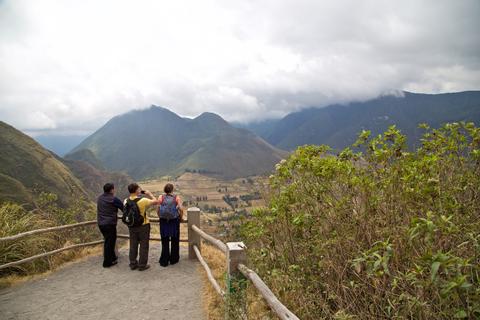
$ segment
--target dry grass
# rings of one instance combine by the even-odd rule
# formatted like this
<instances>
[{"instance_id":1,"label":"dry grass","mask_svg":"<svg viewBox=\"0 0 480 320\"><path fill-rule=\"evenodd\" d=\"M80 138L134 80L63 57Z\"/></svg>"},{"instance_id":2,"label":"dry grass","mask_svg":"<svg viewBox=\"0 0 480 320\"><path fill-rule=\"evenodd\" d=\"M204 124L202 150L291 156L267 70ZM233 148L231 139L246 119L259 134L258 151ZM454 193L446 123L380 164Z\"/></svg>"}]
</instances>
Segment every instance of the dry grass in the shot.
<instances>
[{"instance_id":1,"label":"dry grass","mask_svg":"<svg viewBox=\"0 0 480 320\"><path fill-rule=\"evenodd\" d=\"M224 304L223 300L213 288L210 283L202 266L199 264L199 271L202 275L204 284L202 294L204 309L208 319L216 320L220 320L224 318ZM203 244L201 249L202 255L212 271L213 275L224 291L225 289L225 271L226 266L225 255L210 245Z\"/></svg>"},{"instance_id":2,"label":"dry grass","mask_svg":"<svg viewBox=\"0 0 480 320\"><path fill-rule=\"evenodd\" d=\"M44 272L25 275L15 274L8 275L0 278L0 289L9 287L19 285L28 281L35 280L46 277L52 273L62 269L74 263L80 262L91 256L94 256L103 254L103 249L102 245L96 245L96 246L63 252L48 258L50 269ZM125 243L119 243L119 247L128 242L122 241Z\"/></svg>"},{"instance_id":3,"label":"dry grass","mask_svg":"<svg viewBox=\"0 0 480 320\"><path fill-rule=\"evenodd\" d=\"M202 266L199 266L199 271L202 275L203 282L204 282L202 294L204 309L208 319L213 320L219 320L224 319L225 310L224 305L225 305L224 301L212 287ZM225 282L226 276L226 260L224 254L214 247L204 243L201 249L202 255L212 271L213 275L223 290L226 290ZM275 319L277 318L273 315L263 299L257 292L255 287L250 283L248 283L246 292L247 300L247 310L248 314L246 318L253 320L260 320Z\"/></svg>"},{"instance_id":4,"label":"dry grass","mask_svg":"<svg viewBox=\"0 0 480 320\"><path fill-rule=\"evenodd\" d=\"M13 241L4 242L0 243L0 264L16 261L44 252L46 252L74 244L79 243L83 243L103 238L96 227L92 226L88 226L70 231L51 232L39 235L29 236ZM98 245L60 252L54 255L42 258L10 268L2 270L0 278L0 287L6 287L25 282L33 278L43 277L56 270L63 267L69 263L78 261L89 256L102 254L102 245ZM55 225L55 221L40 212L31 212L18 205L8 203L0 205L0 237L8 236L35 229ZM118 241L120 246L126 242L123 239ZM59 213L64 213L67 211L59 211Z\"/></svg>"}]
</instances>

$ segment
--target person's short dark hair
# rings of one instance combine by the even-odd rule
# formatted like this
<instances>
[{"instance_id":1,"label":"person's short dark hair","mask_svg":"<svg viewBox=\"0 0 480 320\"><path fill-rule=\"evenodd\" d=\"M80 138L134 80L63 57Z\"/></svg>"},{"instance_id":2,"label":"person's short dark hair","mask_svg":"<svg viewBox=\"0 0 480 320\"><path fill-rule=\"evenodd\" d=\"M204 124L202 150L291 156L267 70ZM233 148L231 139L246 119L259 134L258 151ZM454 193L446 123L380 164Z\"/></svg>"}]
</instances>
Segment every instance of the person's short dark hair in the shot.
<instances>
[{"instance_id":1,"label":"person's short dark hair","mask_svg":"<svg viewBox=\"0 0 480 320\"><path fill-rule=\"evenodd\" d=\"M128 185L128 189L129 193L136 193L136 192L139 187L140 186L136 183L132 183Z\"/></svg>"},{"instance_id":2,"label":"person's short dark hair","mask_svg":"<svg viewBox=\"0 0 480 320\"><path fill-rule=\"evenodd\" d=\"M114 188L114 184L112 183L106 183L103 187L104 192L106 193L110 193Z\"/></svg>"},{"instance_id":3,"label":"person's short dark hair","mask_svg":"<svg viewBox=\"0 0 480 320\"><path fill-rule=\"evenodd\" d=\"M166 184L164 188L164 192L168 194L173 192L174 188L173 184L169 183L167 184Z\"/></svg>"}]
</instances>

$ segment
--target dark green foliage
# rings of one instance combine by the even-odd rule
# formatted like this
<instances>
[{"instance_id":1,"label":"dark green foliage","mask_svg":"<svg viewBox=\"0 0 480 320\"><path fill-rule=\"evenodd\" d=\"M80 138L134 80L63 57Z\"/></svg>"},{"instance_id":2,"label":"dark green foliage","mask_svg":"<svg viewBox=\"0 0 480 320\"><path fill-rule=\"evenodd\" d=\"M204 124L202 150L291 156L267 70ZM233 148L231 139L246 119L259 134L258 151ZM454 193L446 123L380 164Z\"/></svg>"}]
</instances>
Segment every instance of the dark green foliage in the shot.
<instances>
[{"instance_id":1,"label":"dark green foliage","mask_svg":"<svg viewBox=\"0 0 480 320\"><path fill-rule=\"evenodd\" d=\"M262 199L262 197L258 191L252 194L248 194L242 195L239 196L242 201L246 201L257 200Z\"/></svg>"},{"instance_id":2,"label":"dark green foliage","mask_svg":"<svg viewBox=\"0 0 480 320\"><path fill-rule=\"evenodd\" d=\"M299 148L286 160L277 165L276 173L270 178L271 196L268 208L257 210L243 227L242 232L247 245L250 262L283 302L302 319L405 319L409 318L424 319L480 318L480 130L471 123L452 123L435 130L423 125L424 134L421 147L412 152L407 152L406 139L394 125L382 135L373 135L368 131L363 131L354 147L345 149L336 156L330 155L326 146L306 146ZM362 147L363 153L352 151L357 146Z\"/></svg>"},{"instance_id":3,"label":"dark green foliage","mask_svg":"<svg viewBox=\"0 0 480 320\"><path fill-rule=\"evenodd\" d=\"M418 129L418 123L427 122L433 127L438 127L447 122L471 121L477 124L480 123L480 91L470 91L466 92L441 94L419 94L404 92L404 97L386 96L363 102L354 102L347 105L334 105L323 108L312 108L293 113L280 120L248 125L247 128L258 134L273 145L286 150L292 150L299 146L307 144L328 145L336 150L340 150L353 143L356 136L362 129L369 128L374 135L384 132L391 125L396 124L409 138L409 147L418 146L422 131Z\"/></svg>"},{"instance_id":4,"label":"dark green foliage","mask_svg":"<svg viewBox=\"0 0 480 320\"><path fill-rule=\"evenodd\" d=\"M273 165L287 154L273 147L247 130L234 128L220 117L211 113L205 113L194 119L182 118L166 109L153 106L150 109L130 112L112 119L73 150L72 154L66 155L70 159L77 159L78 152L84 149L90 150L108 170L125 172L135 178L144 178L175 174L181 174L186 171L214 174L224 178L232 178L269 172L273 169Z\"/></svg>"}]
</instances>

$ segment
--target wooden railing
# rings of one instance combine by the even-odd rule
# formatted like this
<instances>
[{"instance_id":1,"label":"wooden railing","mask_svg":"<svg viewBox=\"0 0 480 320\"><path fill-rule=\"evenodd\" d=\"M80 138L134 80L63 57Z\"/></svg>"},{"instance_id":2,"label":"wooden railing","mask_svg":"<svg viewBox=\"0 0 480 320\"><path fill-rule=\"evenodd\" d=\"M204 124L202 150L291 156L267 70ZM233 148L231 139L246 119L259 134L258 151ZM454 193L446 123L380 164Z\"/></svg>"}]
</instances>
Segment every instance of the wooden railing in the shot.
<instances>
[{"instance_id":1,"label":"wooden railing","mask_svg":"<svg viewBox=\"0 0 480 320\"><path fill-rule=\"evenodd\" d=\"M200 216L200 209L196 208L189 208L187 211L188 220L181 223L188 223L188 239L181 239L180 242L188 242L189 249L188 254L189 259L197 259L203 267L212 286L219 295L227 301L232 291L232 282L241 280L241 278L250 280L272 310L280 319L285 320L300 319L285 307L276 297L268 287L257 274L246 266L246 248L243 242L229 242L225 244L220 240L208 234L201 229ZM206 241L218 249L226 256L227 277L227 292L224 291L215 279L210 268L204 259L201 254L201 243L202 239ZM90 242L75 244L15 261L0 265L0 270L7 268L12 267L38 259L56 254L68 250L101 244L105 241L98 240ZM93 225L97 224L96 220L29 231L15 235L0 238L0 242L14 241L25 237L52 232ZM128 239L129 235L119 234L116 237ZM160 237L151 237L150 240L157 241L161 241ZM150 222L158 222L159 218L149 218Z\"/></svg>"},{"instance_id":2,"label":"wooden railing","mask_svg":"<svg viewBox=\"0 0 480 320\"><path fill-rule=\"evenodd\" d=\"M193 259L197 258L205 270L208 279L217 293L228 302L228 295L231 294L231 281L238 281L242 278L250 280L275 314L282 320L294 320L299 318L281 303L278 299L258 275L252 270L246 267L246 248L243 242L228 242L226 244L201 230L200 219L200 209L196 208L188 208L188 218L189 257ZM201 241L202 239L214 246L226 255L227 277L227 291L225 292L214 278L211 270L201 254Z\"/></svg>"},{"instance_id":3,"label":"wooden railing","mask_svg":"<svg viewBox=\"0 0 480 320\"><path fill-rule=\"evenodd\" d=\"M96 220L91 220L89 221L81 222L67 225L50 227L46 228L33 230L10 236L0 238L0 243L5 242L14 241L25 237L71 229L98 224ZM98 240L89 242L76 244L57 249L39 254L19 260L0 265L0 270L12 267L56 254L65 251L94 245L103 244L105 240ZM123 234L118 234L116 238L129 239L129 235ZM149 217L149 222L159 222L158 218ZM160 237L150 237L150 240L155 241L161 241ZM188 242L188 239L180 239L180 242ZM188 223L188 221L182 221L182 223ZM117 219L121 219L120 215Z\"/></svg>"}]
</instances>

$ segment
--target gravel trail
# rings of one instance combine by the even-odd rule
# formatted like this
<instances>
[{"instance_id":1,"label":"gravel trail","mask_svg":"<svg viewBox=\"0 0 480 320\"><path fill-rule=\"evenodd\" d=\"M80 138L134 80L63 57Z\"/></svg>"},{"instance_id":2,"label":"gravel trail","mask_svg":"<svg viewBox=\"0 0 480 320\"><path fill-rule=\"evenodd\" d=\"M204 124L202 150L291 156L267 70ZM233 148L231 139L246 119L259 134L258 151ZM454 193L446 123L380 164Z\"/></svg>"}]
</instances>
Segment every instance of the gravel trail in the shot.
<instances>
[{"instance_id":1,"label":"gravel trail","mask_svg":"<svg viewBox=\"0 0 480 320\"><path fill-rule=\"evenodd\" d=\"M51 320L62 319L72 320L77 319L133 319L137 320L160 319L171 320L184 319L195 320L204 318L201 299L202 281L197 268L199 262L188 260L186 247L181 247L181 259L178 264L164 268L158 264L160 245L151 243L149 262L152 268L141 272L137 270L131 271L128 266L128 248L120 250L119 264L110 268L101 268L102 256L92 256L64 267L44 277L15 286L0 291L0 319L47 319Z\"/></svg>"}]
</instances>

